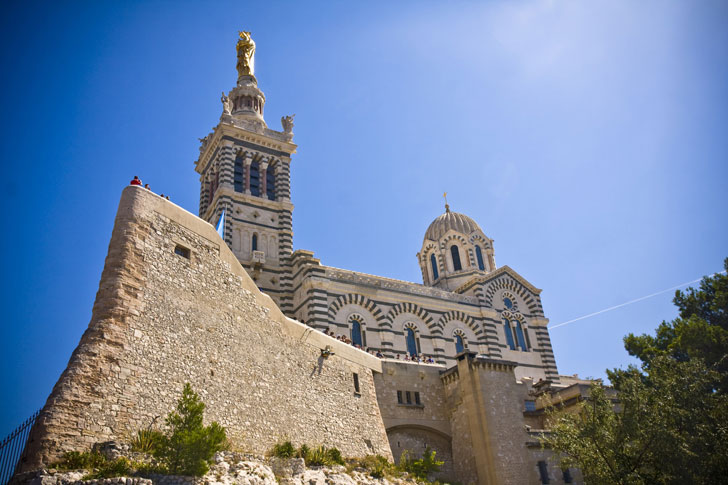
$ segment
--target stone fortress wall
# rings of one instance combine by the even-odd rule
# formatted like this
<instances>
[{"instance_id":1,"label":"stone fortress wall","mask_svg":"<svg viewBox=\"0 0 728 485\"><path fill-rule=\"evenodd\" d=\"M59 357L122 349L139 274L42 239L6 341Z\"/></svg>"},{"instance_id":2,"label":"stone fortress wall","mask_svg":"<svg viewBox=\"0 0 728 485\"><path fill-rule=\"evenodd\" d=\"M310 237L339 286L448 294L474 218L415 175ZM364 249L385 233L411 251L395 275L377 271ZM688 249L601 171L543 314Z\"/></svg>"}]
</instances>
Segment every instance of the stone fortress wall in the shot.
<instances>
[{"instance_id":1,"label":"stone fortress wall","mask_svg":"<svg viewBox=\"0 0 728 485\"><path fill-rule=\"evenodd\" d=\"M155 422L160 424L179 398L183 382L190 382L207 405L206 418L224 425L236 447L262 454L281 438L288 437L295 443L324 444L339 447L344 455L355 456L377 453L392 457L376 398L372 371L381 371L381 360L285 317L268 296L261 293L211 225L141 187L129 186L123 192L90 324L30 433L21 468L30 470L57 460L64 451L89 449L96 442L116 439L128 440L135 432ZM336 354L326 359L320 353L328 344ZM359 392L354 388L354 374L358 374Z\"/></svg>"}]
</instances>

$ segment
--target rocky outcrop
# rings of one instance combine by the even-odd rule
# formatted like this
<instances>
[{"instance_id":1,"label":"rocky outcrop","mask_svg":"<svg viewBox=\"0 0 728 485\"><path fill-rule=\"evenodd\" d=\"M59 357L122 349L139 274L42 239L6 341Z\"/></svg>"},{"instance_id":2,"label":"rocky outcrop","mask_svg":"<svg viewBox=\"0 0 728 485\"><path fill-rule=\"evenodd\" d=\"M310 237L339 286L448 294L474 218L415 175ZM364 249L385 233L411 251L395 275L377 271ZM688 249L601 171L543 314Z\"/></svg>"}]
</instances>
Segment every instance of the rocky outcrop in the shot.
<instances>
[{"instance_id":1,"label":"rocky outcrop","mask_svg":"<svg viewBox=\"0 0 728 485\"><path fill-rule=\"evenodd\" d=\"M230 452L220 452L215 455L213 464L207 474L202 477L192 477L168 475L149 475L142 477L118 477L102 479L83 480L88 473L87 469L61 472L51 469L43 469L18 475L11 481L10 485L278 485L391 485L418 484L415 480L408 478L379 479L371 477L365 469L357 468L349 471L343 466L307 468L303 459L297 458L286 459L274 458L267 459L261 456Z\"/></svg>"}]
</instances>

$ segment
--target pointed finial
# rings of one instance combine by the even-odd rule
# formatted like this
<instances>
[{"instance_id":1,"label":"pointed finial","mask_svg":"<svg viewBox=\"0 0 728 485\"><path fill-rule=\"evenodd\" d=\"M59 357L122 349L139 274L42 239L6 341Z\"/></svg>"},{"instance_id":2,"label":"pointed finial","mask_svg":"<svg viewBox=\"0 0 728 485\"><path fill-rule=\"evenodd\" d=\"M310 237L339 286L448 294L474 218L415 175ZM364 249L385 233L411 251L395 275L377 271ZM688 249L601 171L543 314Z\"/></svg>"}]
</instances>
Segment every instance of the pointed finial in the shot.
<instances>
[{"instance_id":1,"label":"pointed finial","mask_svg":"<svg viewBox=\"0 0 728 485\"><path fill-rule=\"evenodd\" d=\"M446 212L450 212L450 210L449 206L447 202L447 192L444 192L443 196L445 200L445 206Z\"/></svg>"}]
</instances>

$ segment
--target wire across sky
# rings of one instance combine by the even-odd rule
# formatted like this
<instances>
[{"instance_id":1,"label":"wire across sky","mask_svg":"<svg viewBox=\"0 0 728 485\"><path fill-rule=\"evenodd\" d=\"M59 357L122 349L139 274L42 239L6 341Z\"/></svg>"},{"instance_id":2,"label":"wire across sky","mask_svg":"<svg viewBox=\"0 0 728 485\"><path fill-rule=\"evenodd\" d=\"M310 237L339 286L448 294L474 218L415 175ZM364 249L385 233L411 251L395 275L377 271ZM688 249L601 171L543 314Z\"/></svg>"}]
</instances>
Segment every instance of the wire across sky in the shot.
<instances>
[{"instance_id":1,"label":"wire across sky","mask_svg":"<svg viewBox=\"0 0 728 485\"><path fill-rule=\"evenodd\" d=\"M691 284L701 281L704 278L698 278L654 293L635 299L610 307L561 323L549 326L548 329L551 330L557 328L579 321L604 313L626 306L642 301ZM725 270L711 275L714 276L727 272Z\"/></svg>"}]
</instances>

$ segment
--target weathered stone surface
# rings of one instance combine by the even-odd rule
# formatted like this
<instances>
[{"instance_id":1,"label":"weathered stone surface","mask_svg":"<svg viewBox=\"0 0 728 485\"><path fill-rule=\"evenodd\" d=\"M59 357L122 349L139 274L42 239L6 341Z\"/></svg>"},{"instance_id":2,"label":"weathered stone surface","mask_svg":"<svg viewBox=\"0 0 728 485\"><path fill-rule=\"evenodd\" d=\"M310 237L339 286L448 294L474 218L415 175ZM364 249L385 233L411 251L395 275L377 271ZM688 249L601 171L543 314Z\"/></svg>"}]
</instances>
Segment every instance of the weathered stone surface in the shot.
<instances>
[{"instance_id":1,"label":"weathered stone surface","mask_svg":"<svg viewBox=\"0 0 728 485\"><path fill-rule=\"evenodd\" d=\"M305 469L305 461L301 458L280 458L272 457L270 462L273 472L277 477L284 478L291 478L298 475L302 475Z\"/></svg>"},{"instance_id":2,"label":"weathered stone surface","mask_svg":"<svg viewBox=\"0 0 728 485\"><path fill-rule=\"evenodd\" d=\"M106 441L108 442L97 443L92 446L92 451L100 454L109 460L115 460L123 454L129 451L129 446L117 441Z\"/></svg>"}]
</instances>

